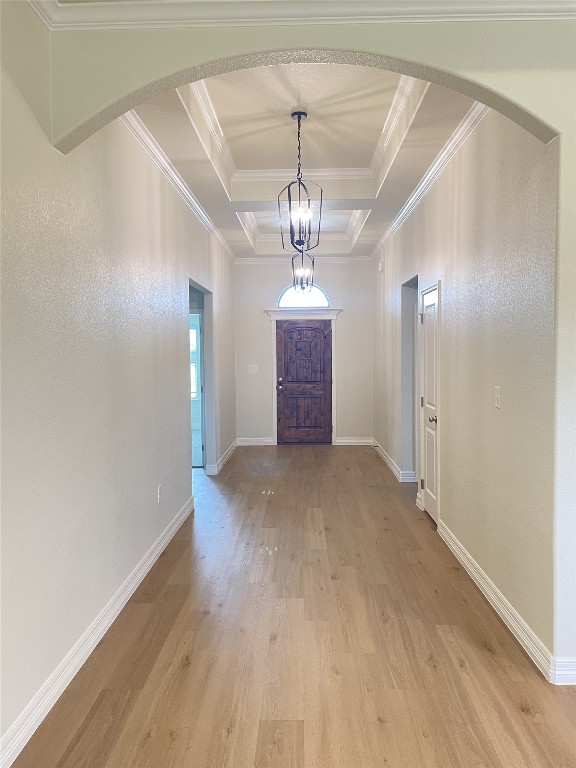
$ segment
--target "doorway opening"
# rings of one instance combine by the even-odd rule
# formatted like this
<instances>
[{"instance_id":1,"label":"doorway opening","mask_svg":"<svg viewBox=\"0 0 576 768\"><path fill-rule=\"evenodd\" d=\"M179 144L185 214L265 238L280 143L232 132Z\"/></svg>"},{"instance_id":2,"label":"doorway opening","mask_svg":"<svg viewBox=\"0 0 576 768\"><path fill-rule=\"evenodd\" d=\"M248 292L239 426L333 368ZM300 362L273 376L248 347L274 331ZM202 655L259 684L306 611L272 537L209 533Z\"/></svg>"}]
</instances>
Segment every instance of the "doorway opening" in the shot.
<instances>
[{"instance_id":1,"label":"doorway opening","mask_svg":"<svg viewBox=\"0 0 576 768\"><path fill-rule=\"evenodd\" d=\"M192 448L192 468L205 468L205 418L204 395L204 341L203 336L204 294L192 286L189 286L189 339L190 369L191 428Z\"/></svg>"},{"instance_id":2,"label":"doorway opening","mask_svg":"<svg viewBox=\"0 0 576 768\"><path fill-rule=\"evenodd\" d=\"M416 482L418 470L418 448L419 444L418 427L418 406L419 402L417 336L418 290L418 276L414 277L402 284L401 291L401 452L400 481L405 482Z\"/></svg>"}]
</instances>

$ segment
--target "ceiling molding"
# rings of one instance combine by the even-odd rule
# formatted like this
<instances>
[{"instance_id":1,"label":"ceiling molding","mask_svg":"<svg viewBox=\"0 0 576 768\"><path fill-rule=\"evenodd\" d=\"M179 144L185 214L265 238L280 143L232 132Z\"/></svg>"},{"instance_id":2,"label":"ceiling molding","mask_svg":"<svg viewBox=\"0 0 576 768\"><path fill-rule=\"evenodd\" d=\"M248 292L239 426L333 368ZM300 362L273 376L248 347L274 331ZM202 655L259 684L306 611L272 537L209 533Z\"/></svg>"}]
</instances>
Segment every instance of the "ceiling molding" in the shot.
<instances>
[{"instance_id":1,"label":"ceiling molding","mask_svg":"<svg viewBox=\"0 0 576 768\"><path fill-rule=\"evenodd\" d=\"M136 3L131 0L116 0L112 2L71 2L61 3L56 0L27 0L50 30L134 29L147 28L290 25L315 24L383 23L476 21L576 19L576 3L572 0L403 0L356 0L352 3L347 0L292 0L288 4L283 0L157 0Z\"/></svg>"},{"instance_id":2,"label":"ceiling molding","mask_svg":"<svg viewBox=\"0 0 576 768\"><path fill-rule=\"evenodd\" d=\"M354 247L366 221L372 210L368 209L369 210L353 210L346 232L346 236L350 244L351 249Z\"/></svg>"},{"instance_id":3,"label":"ceiling molding","mask_svg":"<svg viewBox=\"0 0 576 768\"><path fill-rule=\"evenodd\" d=\"M251 246L254 251L256 250L256 242L259 235L259 229L257 220L253 212L248 211L243 213L236 212L236 215L239 220L242 227Z\"/></svg>"},{"instance_id":4,"label":"ceiling molding","mask_svg":"<svg viewBox=\"0 0 576 768\"><path fill-rule=\"evenodd\" d=\"M378 196L402 146L430 86L430 83L403 75L400 79L393 102L385 123L370 166L376 180L376 196Z\"/></svg>"},{"instance_id":5,"label":"ceiling molding","mask_svg":"<svg viewBox=\"0 0 576 768\"><path fill-rule=\"evenodd\" d=\"M120 119L127 127L166 177L178 192L203 226L221 244L225 251L234 260L235 255L226 241L188 186L137 114L132 110L123 115Z\"/></svg>"},{"instance_id":6,"label":"ceiling molding","mask_svg":"<svg viewBox=\"0 0 576 768\"><path fill-rule=\"evenodd\" d=\"M239 257L234 261L235 265L247 266L264 265L278 265L287 264L290 266L291 255L284 253L277 256L245 257ZM359 257L347 256L335 256L316 256L315 261L316 265L327 263L328 264L356 264L360 262L372 262L372 256Z\"/></svg>"},{"instance_id":7,"label":"ceiling molding","mask_svg":"<svg viewBox=\"0 0 576 768\"><path fill-rule=\"evenodd\" d=\"M229 178L228 179L229 183L236 173L236 167L232 155L221 127L204 80L190 83L190 88L198 106L206 127L210 134L219 153Z\"/></svg>"},{"instance_id":8,"label":"ceiling molding","mask_svg":"<svg viewBox=\"0 0 576 768\"><path fill-rule=\"evenodd\" d=\"M407 102L416 82L414 78L402 74L399 80L395 95L383 127L370 164L370 170L373 177L377 176L384 160L385 152Z\"/></svg>"},{"instance_id":9,"label":"ceiling molding","mask_svg":"<svg viewBox=\"0 0 576 768\"><path fill-rule=\"evenodd\" d=\"M486 105L476 102L470 109L450 138L439 153L406 202L388 228L372 252L371 257L376 257L379 249L400 227L416 208L449 162L460 149L490 110Z\"/></svg>"},{"instance_id":10,"label":"ceiling molding","mask_svg":"<svg viewBox=\"0 0 576 768\"><path fill-rule=\"evenodd\" d=\"M347 181L354 180L373 180L374 176L370 168L325 168L323 169L315 169L306 171L306 180L314 181L337 180ZM263 169L259 170L237 170L234 174L233 181L248 181L253 182L276 181L280 184L285 183L295 178L296 173L296 169Z\"/></svg>"}]
</instances>

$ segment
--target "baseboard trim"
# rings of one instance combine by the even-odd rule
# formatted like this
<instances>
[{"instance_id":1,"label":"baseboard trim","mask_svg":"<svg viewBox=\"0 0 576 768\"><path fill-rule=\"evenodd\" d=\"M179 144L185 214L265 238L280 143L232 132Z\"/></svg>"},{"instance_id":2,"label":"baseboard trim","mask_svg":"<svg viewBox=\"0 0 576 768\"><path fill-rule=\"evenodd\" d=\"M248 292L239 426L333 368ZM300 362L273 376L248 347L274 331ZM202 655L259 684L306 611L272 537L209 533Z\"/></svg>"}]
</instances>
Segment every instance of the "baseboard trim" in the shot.
<instances>
[{"instance_id":1,"label":"baseboard trim","mask_svg":"<svg viewBox=\"0 0 576 768\"><path fill-rule=\"evenodd\" d=\"M333 439L333 445L345 446L348 445L366 445L373 446L374 442L373 438L358 437L339 437Z\"/></svg>"},{"instance_id":2,"label":"baseboard trim","mask_svg":"<svg viewBox=\"0 0 576 768\"><path fill-rule=\"evenodd\" d=\"M420 489L417 493L416 500L416 506L422 511L426 511L425 508L421 492L420 493Z\"/></svg>"},{"instance_id":3,"label":"baseboard trim","mask_svg":"<svg viewBox=\"0 0 576 768\"><path fill-rule=\"evenodd\" d=\"M205 471L206 475L213 476L218 475L228 460L234 452L238 444L238 440L234 440L233 442L221 457L215 465L205 465Z\"/></svg>"},{"instance_id":4,"label":"baseboard trim","mask_svg":"<svg viewBox=\"0 0 576 768\"><path fill-rule=\"evenodd\" d=\"M576 657L552 657L550 664L550 681L556 685L576 685Z\"/></svg>"},{"instance_id":5,"label":"baseboard trim","mask_svg":"<svg viewBox=\"0 0 576 768\"><path fill-rule=\"evenodd\" d=\"M236 442L237 442L237 446L260 446L264 445L268 446L276 444L274 438L271 437L267 438L238 438Z\"/></svg>"},{"instance_id":6,"label":"baseboard trim","mask_svg":"<svg viewBox=\"0 0 576 768\"><path fill-rule=\"evenodd\" d=\"M401 471L397 464L394 461L387 453L378 442L372 441L373 446L379 455L389 467L398 481L402 483L409 482L417 482L416 472L410 471Z\"/></svg>"},{"instance_id":7,"label":"baseboard trim","mask_svg":"<svg viewBox=\"0 0 576 768\"><path fill-rule=\"evenodd\" d=\"M191 514L194 508L194 499L190 498L133 570L111 599L67 654L6 733L0 742L0 768L9 768L25 746L33 734L99 642L187 517Z\"/></svg>"},{"instance_id":8,"label":"baseboard trim","mask_svg":"<svg viewBox=\"0 0 576 768\"><path fill-rule=\"evenodd\" d=\"M554 657L544 644L508 601L505 597L445 524L439 520L438 525L438 532L447 545L487 599L496 612L524 649L540 671L549 682L558 685L571 685L576 684L576 658L570 657Z\"/></svg>"}]
</instances>

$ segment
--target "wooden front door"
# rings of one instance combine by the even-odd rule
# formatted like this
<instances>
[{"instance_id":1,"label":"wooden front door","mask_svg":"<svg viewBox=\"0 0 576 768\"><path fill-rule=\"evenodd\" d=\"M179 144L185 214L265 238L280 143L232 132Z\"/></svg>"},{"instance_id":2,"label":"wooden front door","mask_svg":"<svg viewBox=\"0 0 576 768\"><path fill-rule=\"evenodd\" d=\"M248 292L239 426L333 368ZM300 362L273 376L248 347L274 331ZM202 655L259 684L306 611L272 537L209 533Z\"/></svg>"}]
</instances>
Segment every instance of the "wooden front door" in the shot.
<instances>
[{"instance_id":1,"label":"wooden front door","mask_svg":"<svg viewBox=\"0 0 576 768\"><path fill-rule=\"evenodd\" d=\"M279 320L276 325L277 380L277 444L304 443L332 443L332 333L330 320L313 320Z\"/></svg>"}]
</instances>

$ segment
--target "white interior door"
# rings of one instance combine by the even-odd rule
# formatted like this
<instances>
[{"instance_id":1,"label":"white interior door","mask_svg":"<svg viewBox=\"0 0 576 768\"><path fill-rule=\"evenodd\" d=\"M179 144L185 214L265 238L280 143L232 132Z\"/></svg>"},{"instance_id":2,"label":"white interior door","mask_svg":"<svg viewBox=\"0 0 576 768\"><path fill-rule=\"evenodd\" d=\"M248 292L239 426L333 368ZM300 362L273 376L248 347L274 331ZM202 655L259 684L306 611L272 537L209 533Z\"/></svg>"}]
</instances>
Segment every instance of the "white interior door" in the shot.
<instances>
[{"instance_id":1,"label":"white interior door","mask_svg":"<svg viewBox=\"0 0 576 768\"><path fill-rule=\"evenodd\" d=\"M434 520L438 522L438 494L439 460L437 427L438 419L438 329L439 297L438 286L422 293L422 414L423 457L422 470L423 481L422 500L425 509Z\"/></svg>"}]
</instances>

